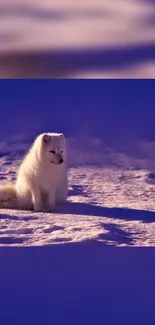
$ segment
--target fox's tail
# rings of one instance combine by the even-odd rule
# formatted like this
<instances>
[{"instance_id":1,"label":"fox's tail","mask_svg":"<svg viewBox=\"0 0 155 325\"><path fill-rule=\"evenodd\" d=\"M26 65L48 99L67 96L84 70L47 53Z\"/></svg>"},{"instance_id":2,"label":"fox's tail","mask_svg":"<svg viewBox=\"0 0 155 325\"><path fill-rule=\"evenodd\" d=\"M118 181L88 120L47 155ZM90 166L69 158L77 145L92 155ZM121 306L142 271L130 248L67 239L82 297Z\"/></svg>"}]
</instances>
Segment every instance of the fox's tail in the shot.
<instances>
[{"instance_id":1,"label":"fox's tail","mask_svg":"<svg viewBox=\"0 0 155 325\"><path fill-rule=\"evenodd\" d=\"M14 209L18 208L17 198L17 194L16 191L15 186L11 184L5 185L1 184L3 185L0 185L0 210L1 208L10 209Z\"/></svg>"}]
</instances>

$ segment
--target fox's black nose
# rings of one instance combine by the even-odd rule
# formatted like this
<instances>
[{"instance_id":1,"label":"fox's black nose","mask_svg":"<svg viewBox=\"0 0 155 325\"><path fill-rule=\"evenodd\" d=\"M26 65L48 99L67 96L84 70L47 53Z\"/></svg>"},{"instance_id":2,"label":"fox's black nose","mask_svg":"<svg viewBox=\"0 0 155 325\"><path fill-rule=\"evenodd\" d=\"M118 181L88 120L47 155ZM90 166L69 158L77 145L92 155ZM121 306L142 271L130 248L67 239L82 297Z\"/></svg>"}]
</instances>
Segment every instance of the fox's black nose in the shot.
<instances>
[{"instance_id":1,"label":"fox's black nose","mask_svg":"<svg viewBox=\"0 0 155 325\"><path fill-rule=\"evenodd\" d=\"M63 163L63 159L60 159L59 162L62 163Z\"/></svg>"}]
</instances>

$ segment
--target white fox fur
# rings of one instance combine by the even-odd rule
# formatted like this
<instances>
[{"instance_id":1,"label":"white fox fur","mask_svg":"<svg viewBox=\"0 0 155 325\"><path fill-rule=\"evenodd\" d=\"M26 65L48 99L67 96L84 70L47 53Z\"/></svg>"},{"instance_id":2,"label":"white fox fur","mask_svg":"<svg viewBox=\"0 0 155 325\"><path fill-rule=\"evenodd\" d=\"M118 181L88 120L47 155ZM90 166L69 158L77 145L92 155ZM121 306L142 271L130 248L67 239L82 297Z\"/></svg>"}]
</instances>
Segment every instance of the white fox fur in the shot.
<instances>
[{"instance_id":1,"label":"white fox fur","mask_svg":"<svg viewBox=\"0 0 155 325\"><path fill-rule=\"evenodd\" d=\"M64 135L61 133L45 133L38 136L22 162L19 168L15 185L0 185L0 208L10 208L30 210L33 209L36 211L53 211L56 205L64 204L67 198L68 186L66 154L66 145Z\"/></svg>"}]
</instances>

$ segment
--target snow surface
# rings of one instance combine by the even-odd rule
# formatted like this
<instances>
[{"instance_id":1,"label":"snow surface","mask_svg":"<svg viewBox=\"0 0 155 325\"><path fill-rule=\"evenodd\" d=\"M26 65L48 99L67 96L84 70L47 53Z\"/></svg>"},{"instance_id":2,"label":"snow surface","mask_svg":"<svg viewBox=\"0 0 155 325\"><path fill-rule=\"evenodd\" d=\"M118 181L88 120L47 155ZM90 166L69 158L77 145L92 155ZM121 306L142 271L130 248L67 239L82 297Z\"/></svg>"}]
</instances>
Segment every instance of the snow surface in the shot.
<instances>
[{"instance_id":1,"label":"snow surface","mask_svg":"<svg viewBox=\"0 0 155 325\"><path fill-rule=\"evenodd\" d=\"M155 246L155 240L154 236L155 230L155 206L154 199L155 191L153 182L154 178L154 174L142 169L138 170L131 169L127 170L117 167L93 166L77 166L69 168L69 178L70 188L68 200L65 206L57 209L54 213L37 213L13 210L0 210L0 245L36 246L48 245L58 243L93 241L101 242L105 245L120 246ZM10 180L14 180L17 162L11 162L3 158L2 168L0 176L3 181Z\"/></svg>"},{"instance_id":2,"label":"snow surface","mask_svg":"<svg viewBox=\"0 0 155 325\"><path fill-rule=\"evenodd\" d=\"M154 94L154 82L115 81L115 87L112 81L97 81L74 82L58 81L0 81L1 126L0 131L0 182L15 181L15 174L21 160L36 134L48 130L65 132L68 146L69 186L68 201L65 206L56 209L55 213L35 213L31 211L0 210L0 324L22 325L29 324L93 324L154 324L155 260L154 256L155 236L155 171Z\"/></svg>"}]
</instances>

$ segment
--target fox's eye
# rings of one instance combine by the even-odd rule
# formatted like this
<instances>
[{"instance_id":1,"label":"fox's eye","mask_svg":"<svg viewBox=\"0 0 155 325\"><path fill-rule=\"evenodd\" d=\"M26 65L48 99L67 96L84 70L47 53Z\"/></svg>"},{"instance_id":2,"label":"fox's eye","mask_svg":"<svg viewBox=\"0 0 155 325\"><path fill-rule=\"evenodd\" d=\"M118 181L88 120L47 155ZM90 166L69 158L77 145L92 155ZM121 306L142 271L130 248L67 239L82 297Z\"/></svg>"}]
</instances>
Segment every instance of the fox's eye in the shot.
<instances>
[{"instance_id":1,"label":"fox's eye","mask_svg":"<svg viewBox=\"0 0 155 325\"><path fill-rule=\"evenodd\" d=\"M63 151L60 152L63 153Z\"/></svg>"},{"instance_id":2,"label":"fox's eye","mask_svg":"<svg viewBox=\"0 0 155 325\"><path fill-rule=\"evenodd\" d=\"M50 150L52 151L48 151L50 152L54 154L55 154L55 151L54 150Z\"/></svg>"}]
</instances>

